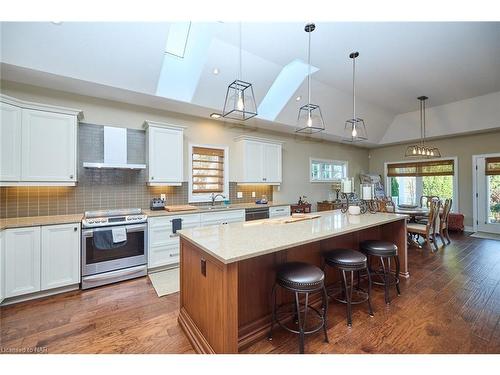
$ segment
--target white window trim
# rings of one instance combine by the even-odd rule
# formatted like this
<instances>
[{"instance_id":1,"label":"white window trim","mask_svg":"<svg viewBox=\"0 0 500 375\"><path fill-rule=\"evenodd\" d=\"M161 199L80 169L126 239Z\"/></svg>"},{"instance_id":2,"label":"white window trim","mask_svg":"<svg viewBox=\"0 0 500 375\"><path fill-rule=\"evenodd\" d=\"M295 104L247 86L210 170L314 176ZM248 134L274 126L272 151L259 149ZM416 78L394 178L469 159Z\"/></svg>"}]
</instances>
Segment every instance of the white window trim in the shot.
<instances>
[{"instance_id":1,"label":"white window trim","mask_svg":"<svg viewBox=\"0 0 500 375\"><path fill-rule=\"evenodd\" d=\"M199 144L189 143L188 146L189 174L188 187L189 191L188 202L191 203L198 203L211 202L211 193L203 194L199 194L193 195L192 190L193 181L192 156L193 147L211 148L218 149L222 149L224 152L224 190L222 194L229 200L229 147L224 145L203 144ZM220 201L222 200L219 196L216 201Z\"/></svg>"},{"instance_id":2,"label":"white window trim","mask_svg":"<svg viewBox=\"0 0 500 375\"><path fill-rule=\"evenodd\" d=\"M398 161L392 161L384 162L384 171L385 183L386 195L389 196L391 195L390 181L390 177L387 176L388 169L387 165L395 163L420 162L438 161L447 160L453 160L454 162L453 190L453 197L452 212L459 213L459 192L458 175L459 171L458 164L458 157L448 157L428 159L409 160L409 159Z\"/></svg>"},{"instance_id":3,"label":"white window trim","mask_svg":"<svg viewBox=\"0 0 500 375\"><path fill-rule=\"evenodd\" d=\"M479 158L496 157L500 157L500 153L491 153L487 154L482 154L472 155L472 188L473 210L473 220L472 231L476 232L478 229L478 197L475 195L478 193L477 188L477 173L476 175L478 160Z\"/></svg>"},{"instance_id":4,"label":"white window trim","mask_svg":"<svg viewBox=\"0 0 500 375\"><path fill-rule=\"evenodd\" d=\"M331 184L333 182L337 182L341 180L339 179L327 180L313 180L312 177L312 162L315 161L334 164L335 163L340 164L344 164L345 166L345 177L349 176L349 164L347 160L339 160L327 159L311 157L309 159L309 179L310 183L327 183Z\"/></svg>"}]
</instances>

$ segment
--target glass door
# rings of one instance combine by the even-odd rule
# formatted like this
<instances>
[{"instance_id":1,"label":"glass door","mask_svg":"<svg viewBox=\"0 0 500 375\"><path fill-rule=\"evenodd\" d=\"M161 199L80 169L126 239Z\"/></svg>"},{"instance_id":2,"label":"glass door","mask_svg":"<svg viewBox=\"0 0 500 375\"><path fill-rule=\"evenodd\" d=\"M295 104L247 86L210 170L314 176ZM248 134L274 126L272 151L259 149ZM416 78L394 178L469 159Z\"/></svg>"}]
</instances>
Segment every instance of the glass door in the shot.
<instances>
[{"instance_id":1,"label":"glass door","mask_svg":"<svg viewBox=\"0 0 500 375\"><path fill-rule=\"evenodd\" d=\"M477 189L477 223L478 231L500 234L500 161L496 162L494 161L499 158L487 158L481 157L477 159L476 177ZM497 165L499 170L495 172Z\"/></svg>"}]
</instances>

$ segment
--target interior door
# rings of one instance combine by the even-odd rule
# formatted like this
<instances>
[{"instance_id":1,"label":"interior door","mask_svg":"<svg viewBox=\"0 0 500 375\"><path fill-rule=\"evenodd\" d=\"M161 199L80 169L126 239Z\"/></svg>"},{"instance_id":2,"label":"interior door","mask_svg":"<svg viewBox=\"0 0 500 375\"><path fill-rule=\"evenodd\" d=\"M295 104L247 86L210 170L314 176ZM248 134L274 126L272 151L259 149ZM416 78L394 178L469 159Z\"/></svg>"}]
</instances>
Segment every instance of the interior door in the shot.
<instances>
[{"instance_id":1,"label":"interior door","mask_svg":"<svg viewBox=\"0 0 500 375\"><path fill-rule=\"evenodd\" d=\"M481 157L477 159L476 170L477 214L477 225L478 231L500 234L500 176L496 175L485 175L485 158Z\"/></svg>"}]
</instances>

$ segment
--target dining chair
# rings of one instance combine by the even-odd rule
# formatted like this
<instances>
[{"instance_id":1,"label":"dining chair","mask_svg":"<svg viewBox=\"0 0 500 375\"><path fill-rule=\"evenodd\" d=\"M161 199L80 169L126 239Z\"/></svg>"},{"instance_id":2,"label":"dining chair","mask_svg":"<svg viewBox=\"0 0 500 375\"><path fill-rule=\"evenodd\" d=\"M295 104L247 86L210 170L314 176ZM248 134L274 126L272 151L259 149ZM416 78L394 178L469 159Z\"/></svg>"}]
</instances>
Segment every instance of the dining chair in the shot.
<instances>
[{"instance_id":1,"label":"dining chair","mask_svg":"<svg viewBox=\"0 0 500 375\"><path fill-rule=\"evenodd\" d=\"M443 244L444 247L445 243L445 237L448 242L449 245L451 242L448 231L448 222L452 204L452 199L450 198L445 200L444 206L442 211L443 212L439 214L440 219L439 220L439 235Z\"/></svg>"},{"instance_id":2,"label":"dining chair","mask_svg":"<svg viewBox=\"0 0 500 375\"><path fill-rule=\"evenodd\" d=\"M436 238L436 218L440 211L441 203L442 202L438 201L432 200L429 206L429 212L426 224L414 223L407 223L407 232L412 236L423 237L425 240L424 244L428 246L432 251L437 251L438 249ZM431 248L433 243L435 249Z\"/></svg>"},{"instance_id":3,"label":"dining chair","mask_svg":"<svg viewBox=\"0 0 500 375\"><path fill-rule=\"evenodd\" d=\"M422 195L420 198L420 207L423 208L429 208L431 202L440 201L439 197L435 195ZM426 224L428 218L425 216L416 216L415 219L416 222L422 224Z\"/></svg>"}]
</instances>

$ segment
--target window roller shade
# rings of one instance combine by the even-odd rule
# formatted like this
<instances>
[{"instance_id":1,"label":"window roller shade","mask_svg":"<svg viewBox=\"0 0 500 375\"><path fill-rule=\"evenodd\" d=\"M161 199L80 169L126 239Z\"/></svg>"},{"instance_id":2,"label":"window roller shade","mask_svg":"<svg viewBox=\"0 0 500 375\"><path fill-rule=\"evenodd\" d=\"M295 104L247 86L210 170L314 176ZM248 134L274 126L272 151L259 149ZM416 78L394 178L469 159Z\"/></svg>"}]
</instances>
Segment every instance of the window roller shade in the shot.
<instances>
[{"instance_id":1,"label":"window roller shade","mask_svg":"<svg viewBox=\"0 0 500 375\"><path fill-rule=\"evenodd\" d=\"M488 175L500 175L500 157L489 157L491 158L486 158L485 163L485 174Z\"/></svg>"},{"instance_id":2,"label":"window roller shade","mask_svg":"<svg viewBox=\"0 0 500 375\"><path fill-rule=\"evenodd\" d=\"M454 160L441 160L439 161L420 162L398 163L387 164L387 177L402 177L406 176L408 177L413 176L417 177L426 176L454 176Z\"/></svg>"},{"instance_id":3,"label":"window roller shade","mask_svg":"<svg viewBox=\"0 0 500 375\"><path fill-rule=\"evenodd\" d=\"M224 150L220 149L200 147L193 147L192 152L192 161L193 193L220 193L224 191Z\"/></svg>"}]
</instances>

